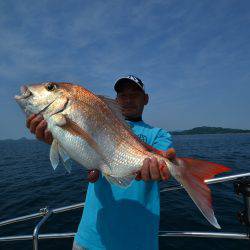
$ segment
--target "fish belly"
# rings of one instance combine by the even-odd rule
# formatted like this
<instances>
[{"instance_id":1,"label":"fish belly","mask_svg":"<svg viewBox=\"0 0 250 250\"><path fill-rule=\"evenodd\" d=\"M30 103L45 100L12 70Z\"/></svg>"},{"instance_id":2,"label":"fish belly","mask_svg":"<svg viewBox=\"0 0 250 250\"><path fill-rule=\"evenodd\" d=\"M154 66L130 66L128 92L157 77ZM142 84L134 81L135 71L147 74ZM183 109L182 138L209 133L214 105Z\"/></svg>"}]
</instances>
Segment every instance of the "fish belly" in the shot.
<instances>
[{"instance_id":1,"label":"fish belly","mask_svg":"<svg viewBox=\"0 0 250 250\"><path fill-rule=\"evenodd\" d=\"M90 170L91 169L101 169L99 168L103 165L103 161L101 158L91 146L85 141L79 137L73 135L67 131L58 126L54 126L51 130L53 137L53 138L58 140L59 144L63 148L70 158L74 160L86 168Z\"/></svg>"}]
</instances>

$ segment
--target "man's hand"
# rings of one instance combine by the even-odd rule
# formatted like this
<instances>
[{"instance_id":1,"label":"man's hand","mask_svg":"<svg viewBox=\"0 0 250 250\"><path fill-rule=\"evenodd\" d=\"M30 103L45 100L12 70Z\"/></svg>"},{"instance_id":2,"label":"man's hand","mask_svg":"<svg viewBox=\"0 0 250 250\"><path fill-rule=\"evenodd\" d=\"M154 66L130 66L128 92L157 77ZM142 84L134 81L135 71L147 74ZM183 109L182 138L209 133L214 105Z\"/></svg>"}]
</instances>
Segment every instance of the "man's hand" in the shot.
<instances>
[{"instance_id":1,"label":"man's hand","mask_svg":"<svg viewBox=\"0 0 250 250\"><path fill-rule=\"evenodd\" d=\"M136 180L142 180L146 181L151 180L166 180L170 178L170 173L165 162L166 161L161 160L159 161L154 157L152 158L146 158L143 162L142 168L141 169L138 173L136 177ZM170 150L165 151L161 151L162 155L167 158L171 161L174 161L176 157L176 154L173 148L168 149Z\"/></svg>"},{"instance_id":2,"label":"man's hand","mask_svg":"<svg viewBox=\"0 0 250 250\"><path fill-rule=\"evenodd\" d=\"M53 138L53 137L51 133L47 128L47 123L41 115L34 115L34 114L27 118L26 123L27 128L29 129L31 133L35 134L36 138L43 141L48 144L52 144Z\"/></svg>"},{"instance_id":3,"label":"man's hand","mask_svg":"<svg viewBox=\"0 0 250 250\"><path fill-rule=\"evenodd\" d=\"M92 170L88 171L88 176L87 180L90 182L92 182L92 183L97 181L99 177L99 170L93 169L95 170Z\"/></svg>"}]
</instances>

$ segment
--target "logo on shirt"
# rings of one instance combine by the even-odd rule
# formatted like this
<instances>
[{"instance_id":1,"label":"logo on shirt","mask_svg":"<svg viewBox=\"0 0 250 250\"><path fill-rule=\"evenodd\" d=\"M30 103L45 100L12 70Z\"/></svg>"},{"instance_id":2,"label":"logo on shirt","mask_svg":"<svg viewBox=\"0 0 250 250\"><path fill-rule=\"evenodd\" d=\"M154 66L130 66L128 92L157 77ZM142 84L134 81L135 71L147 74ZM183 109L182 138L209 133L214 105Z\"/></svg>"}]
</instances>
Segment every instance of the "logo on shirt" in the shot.
<instances>
[{"instance_id":1,"label":"logo on shirt","mask_svg":"<svg viewBox=\"0 0 250 250\"><path fill-rule=\"evenodd\" d=\"M140 134L136 136L140 137L138 138L141 140L146 143L147 143L147 137L145 135L141 134Z\"/></svg>"}]
</instances>

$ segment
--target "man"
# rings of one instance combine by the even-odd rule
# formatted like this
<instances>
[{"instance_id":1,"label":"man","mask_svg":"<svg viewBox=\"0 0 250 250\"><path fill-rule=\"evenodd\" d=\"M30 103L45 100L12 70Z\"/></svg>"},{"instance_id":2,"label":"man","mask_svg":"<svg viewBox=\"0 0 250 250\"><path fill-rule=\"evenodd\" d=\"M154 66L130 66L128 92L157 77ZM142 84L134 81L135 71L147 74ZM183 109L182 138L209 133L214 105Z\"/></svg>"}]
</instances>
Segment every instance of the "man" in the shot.
<instances>
[{"instance_id":1,"label":"man","mask_svg":"<svg viewBox=\"0 0 250 250\"><path fill-rule=\"evenodd\" d=\"M135 179L142 181L133 181L129 187L124 189L110 183L96 170L90 171L89 175L89 179L92 183L89 184L82 218L78 228L73 247L74 250L87 249L93 250L97 249L120 250L126 249L135 250L135 249L148 250L158 249L158 236L160 205L159 200L159 189L158 180L169 178L169 173L164 162L158 162L156 158L148 159L144 160L141 170ZM147 105L149 98L145 91L143 82L139 78L130 75L117 80L114 87L117 94L116 100L122 108L122 112L134 133L144 142L160 150L166 151L172 146L172 142L170 134L164 130L159 128L155 128L143 122L142 115L145 105ZM27 121L27 126L31 132L35 133L38 139L51 143L53 139L51 134L46 128L46 122L40 117L31 116ZM172 155L165 155L170 158Z\"/></svg>"}]
</instances>

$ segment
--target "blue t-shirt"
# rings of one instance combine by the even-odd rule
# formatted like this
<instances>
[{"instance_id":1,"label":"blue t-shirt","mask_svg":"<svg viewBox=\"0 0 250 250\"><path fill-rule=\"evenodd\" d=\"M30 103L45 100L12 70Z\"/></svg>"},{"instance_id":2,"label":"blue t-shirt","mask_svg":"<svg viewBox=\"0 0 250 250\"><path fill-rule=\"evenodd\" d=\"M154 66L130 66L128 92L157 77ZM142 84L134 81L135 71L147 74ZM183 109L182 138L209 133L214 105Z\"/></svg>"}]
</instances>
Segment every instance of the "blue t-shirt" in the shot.
<instances>
[{"instance_id":1,"label":"blue t-shirt","mask_svg":"<svg viewBox=\"0 0 250 250\"><path fill-rule=\"evenodd\" d=\"M159 195L159 187L157 181L138 181L134 180L130 186L125 189L109 183L102 175L97 182L89 184L87 192L83 214L75 239L77 244L90 250L104 249L111 250L151 250L158 249L158 236L160 208ZM171 135L166 131L162 129L153 127L141 121L142 122L129 122L129 124L136 135L146 143L160 150L166 150L172 146L172 142Z\"/></svg>"}]
</instances>

